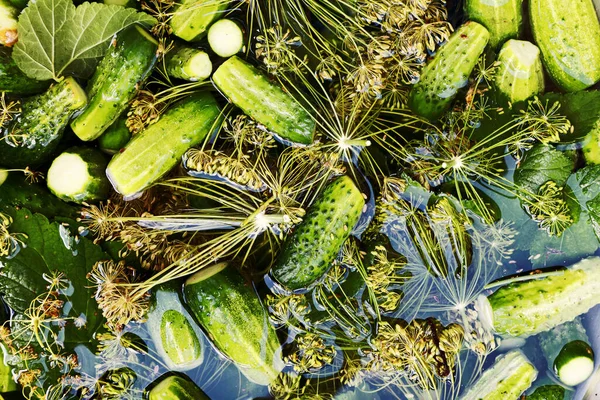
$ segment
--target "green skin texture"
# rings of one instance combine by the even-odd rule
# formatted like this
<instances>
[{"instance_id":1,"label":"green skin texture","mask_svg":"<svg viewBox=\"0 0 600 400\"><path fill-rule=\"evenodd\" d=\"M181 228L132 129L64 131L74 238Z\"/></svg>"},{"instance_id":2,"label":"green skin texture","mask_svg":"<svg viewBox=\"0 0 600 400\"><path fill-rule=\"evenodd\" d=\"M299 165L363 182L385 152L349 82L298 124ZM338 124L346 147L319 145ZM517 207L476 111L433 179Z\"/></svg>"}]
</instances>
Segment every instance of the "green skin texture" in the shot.
<instances>
[{"instance_id":1,"label":"green skin texture","mask_svg":"<svg viewBox=\"0 0 600 400\"><path fill-rule=\"evenodd\" d=\"M27 99L22 103L22 111L19 117L4 130L3 135L13 132L27 132L29 139L25 140L24 146L16 147L9 145L5 139L0 139L0 162L3 166L14 168L37 167L51 158L71 117L87 103L87 99L83 91L73 78L69 77L57 83L41 94Z\"/></svg>"},{"instance_id":2,"label":"green skin texture","mask_svg":"<svg viewBox=\"0 0 600 400\"><path fill-rule=\"evenodd\" d=\"M283 250L271 271L273 278L284 287L289 290L306 289L325 274L337 256L343 244L350 235L354 227L360 218L365 202L361 192L348 176L341 176L328 185L318 199L312 204L304 218L284 245Z\"/></svg>"},{"instance_id":3,"label":"green skin texture","mask_svg":"<svg viewBox=\"0 0 600 400\"><path fill-rule=\"evenodd\" d=\"M600 26L592 0L530 0L529 5L531 25L534 38L542 53L542 58L549 76L563 91L579 91L591 86L600 80Z\"/></svg>"},{"instance_id":4,"label":"green skin texture","mask_svg":"<svg viewBox=\"0 0 600 400\"><path fill-rule=\"evenodd\" d=\"M131 133L126 125L127 118L126 115L121 115L98 139L98 147L104 152L111 155L115 154L127 145L131 138Z\"/></svg>"},{"instance_id":5,"label":"green skin texture","mask_svg":"<svg viewBox=\"0 0 600 400\"><path fill-rule=\"evenodd\" d=\"M270 131L282 138L289 141L307 145L312 143L316 125L315 120L296 100L256 68L238 57L234 56L230 58L219 67L213 75L213 82L226 97L246 114L264 126Z\"/></svg>"},{"instance_id":6,"label":"green skin texture","mask_svg":"<svg viewBox=\"0 0 600 400\"><path fill-rule=\"evenodd\" d=\"M522 6L523 0L466 0L465 5L465 11L470 20L480 23L487 28L490 34L490 46L495 49L509 39L514 39L520 37L523 31L523 13Z\"/></svg>"},{"instance_id":7,"label":"green skin texture","mask_svg":"<svg viewBox=\"0 0 600 400\"><path fill-rule=\"evenodd\" d=\"M539 387L530 395L526 396L526 400L561 400L565 399L566 389L559 385L545 385Z\"/></svg>"},{"instance_id":8,"label":"green skin texture","mask_svg":"<svg viewBox=\"0 0 600 400\"><path fill-rule=\"evenodd\" d=\"M499 67L496 72L494 80L494 86L497 92L503 99L513 103L521 102L539 94L543 93L545 87L542 62L539 54L539 50L536 46L522 41L510 40L504 44L498 56ZM512 49L511 46L523 46L527 53L537 52L534 62L530 65L519 58L519 54Z\"/></svg>"},{"instance_id":9,"label":"green skin texture","mask_svg":"<svg viewBox=\"0 0 600 400\"><path fill-rule=\"evenodd\" d=\"M168 310L162 315L161 328L161 335L163 348L173 363L178 364L184 364L192 362L197 359L200 355L201 350L200 343L190 323L184 315L175 310Z\"/></svg>"},{"instance_id":10,"label":"green skin texture","mask_svg":"<svg viewBox=\"0 0 600 400\"><path fill-rule=\"evenodd\" d=\"M48 177L47 182L49 190L61 200L74 202L80 204L84 202L93 202L107 199L110 191L110 183L106 177L105 172L107 161L105 155L95 148L85 147L75 147L69 149L61 154L57 159L63 155L68 154L73 154L77 155L86 163L90 179L86 187L82 192L75 195L68 195L54 189L54 183Z\"/></svg>"},{"instance_id":11,"label":"green skin texture","mask_svg":"<svg viewBox=\"0 0 600 400\"><path fill-rule=\"evenodd\" d=\"M152 388L148 394L148 400L209 400L211 399L193 382L189 378L177 375L171 375L163 378Z\"/></svg>"},{"instance_id":12,"label":"green skin texture","mask_svg":"<svg viewBox=\"0 0 600 400\"><path fill-rule=\"evenodd\" d=\"M205 1L191 0L183 0L177 3L181 4L176 10L169 22L173 32L173 34L186 41L198 41L204 36L211 24L222 16L227 9L230 2L227 0L209 0Z\"/></svg>"},{"instance_id":13,"label":"green skin texture","mask_svg":"<svg viewBox=\"0 0 600 400\"><path fill-rule=\"evenodd\" d=\"M597 165L600 164L600 123L597 123L594 127L588 134L584 140L582 150L587 164L593 164Z\"/></svg>"},{"instance_id":14,"label":"green skin texture","mask_svg":"<svg viewBox=\"0 0 600 400\"><path fill-rule=\"evenodd\" d=\"M408 102L409 108L418 115L431 120L438 119L449 107L460 89L466 86L479 57L483 52L489 40L489 33L485 27L475 22L469 21L456 30L445 45L441 46L434 58L423 68L419 82L415 84L410 93Z\"/></svg>"},{"instance_id":15,"label":"green skin texture","mask_svg":"<svg viewBox=\"0 0 600 400\"><path fill-rule=\"evenodd\" d=\"M40 82L25 75L17 66L12 58L11 51L5 47L0 47L0 92L5 92L20 95L27 95L36 94L42 92L48 88L50 82Z\"/></svg>"},{"instance_id":16,"label":"green skin texture","mask_svg":"<svg viewBox=\"0 0 600 400\"><path fill-rule=\"evenodd\" d=\"M184 284L184 292L186 303L217 349L236 364L244 375L254 382L259 384L266 385L276 378L281 368L281 361L278 357L280 344L275 331L269 320L268 315L252 285L246 283L241 275L232 266L226 268L198 282L194 282L194 275ZM220 269L224 264L215 266L216 270Z\"/></svg>"},{"instance_id":17,"label":"green skin texture","mask_svg":"<svg viewBox=\"0 0 600 400\"><path fill-rule=\"evenodd\" d=\"M527 390L535 380L538 372L534 366L519 350L510 352L498 357L492 367L484 371L478 380L468 388L466 392L460 397L460 400L517 400L521 394Z\"/></svg>"},{"instance_id":18,"label":"green skin texture","mask_svg":"<svg viewBox=\"0 0 600 400\"><path fill-rule=\"evenodd\" d=\"M581 315L600 302L600 298L597 294L600 290L600 257L590 257L572 266L561 273L535 280L512 283L501 288L487 298L493 311L493 325L498 334L511 336L526 337L546 331L571 320L577 316Z\"/></svg>"},{"instance_id":19,"label":"green skin texture","mask_svg":"<svg viewBox=\"0 0 600 400\"><path fill-rule=\"evenodd\" d=\"M171 106L161 117L157 122L151 125L134 137L123 150L115 155L110 162L107 169L107 174L116 191L125 196L133 196L140 193L167 173L178 163L185 152L191 147L200 143L215 127L220 114L220 110L213 96L207 92L202 92L188 97Z\"/></svg>"},{"instance_id":20,"label":"green skin texture","mask_svg":"<svg viewBox=\"0 0 600 400\"><path fill-rule=\"evenodd\" d=\"M99 64L88 85L89 104L86 108L71 124L72 129L79 138L84 141L96 140L127 108L129 103L136 94L138 86L150 73L155 63L158 44L145 30L138 26L133 26L118 34L115 42L111 45L110 50Z\"/></svg>"},{"instance_id":21,"label":"green skin texture","mask_svg":"<svg viewBox=\"0 0 600 400\"><path fill-rule=\"evenodd\" d=\"M166 67L168 75L175 78L193 81L205 80L209 76L199 76L197 71L194 72L190 60L199 53L203 53L205 51L189 47L182 46L166 54ZM204 71L198 71L201 73Z\"/></svg>"}]
</instances>

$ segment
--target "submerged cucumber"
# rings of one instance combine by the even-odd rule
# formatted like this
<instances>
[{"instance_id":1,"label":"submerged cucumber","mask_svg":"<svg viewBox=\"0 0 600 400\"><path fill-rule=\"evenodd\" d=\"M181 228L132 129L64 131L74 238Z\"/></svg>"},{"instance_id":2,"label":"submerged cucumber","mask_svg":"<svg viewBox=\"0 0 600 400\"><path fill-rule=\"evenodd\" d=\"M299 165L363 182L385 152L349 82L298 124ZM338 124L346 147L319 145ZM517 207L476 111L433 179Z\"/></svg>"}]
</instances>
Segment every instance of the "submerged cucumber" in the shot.
<instances>
[{"instance_id":1,"label":"submerged cucumber","mask_svg":"<svg viewBox=\"0 0 600 400\"><path fill-rule=\"evenodd\" d=\"M134 137L123 150L115 155L110 162L107 169L107 174L115 190L126 197L132 197L140 193L167 173L178 163L186 150L202 141L215 127L220 114L220 110L213 96L207 92L201 92L190 96L172 105L160 118L157 122L151 125Z\"/></svg>"},{"instance_id":2,"label":"submerged cucumber","mask_svg":"<svg viewBox=\"0 0 600 400\"><path fill-rule=\"evenodd\" d=\"M529 7L533 36L542 53L542 58L549 76L560 88L566 91L574 91L581 90L593 85L600 80L600 23L596 14L592 0L529 0Z\"/></svg>"},{"instance_id":3,"label":"submerged cucumber","mask_svg":"<svg viewBox=\"0 0 600 400\"><path fill-rule=\"evenodd\" d=\"M270 131L286 140L302 144L311 144L316 126L314 118L292 96L283 91L281 87L273 83L256 68L238 57L234 56L225 61L216 71L213 76L213 82L228 99L248 115L264 126Z\"/></svg>"},{"instance_id":4,"label":"submerged cucumber","mask_svg":"<svg viewBox=\"0 0 600 400\"><path fill-rule=\"evenodd\" d=\"M218 350L234 362L248 379L258 384L267 385L276 378L282 367L279 355L279 343L275 330L269 321L267 313L252 286L246 283L240 274L226 263L221 263L209 267L191 276L186 282L184 287L185 299L192 312Z\"/></svg>"},{"instance_id":5,"label":"submerged cucumber","mask_svg":"<svg viewBox=\"0 0 600 400\"><path fill-rule=\"evenodd\" d=\"M148 400L211 400L196 384L186 377L178 375L171 374L166 376L161 376L153 385L148 394Z\"/></svg>"},{"instance_id":6,"label":"submerged cucumber","mask_svg":"<svg viewBox=\"0 0 600 400\"><path fill-rule=\"evenodd\" d=\"M503 46L498 57L499 66L494 79L494 87L503 100L507 100L512 103L523 101L528 99L543 92L545 86L544 81L543 68L540 56L540 52L536 45L526 41L514 40L509 40Z\"/></svg>"},{"instance_id":7,"label":"submerged cucumber","mask_svg":"<svg viewBox=\"0 0 600 400\"><path fill-rule=\"evenodd\" d=\"M229 19L221 19L212 25L209 30L207 39L213 52L221 57L230 57L236 54L242 50L244 43L244 37L242 29L236 22Z\"/></svg>"},{"instance_id":8,"label":"submerged cucumber","mask_svg":"<svg viewBox=\"0 0 600 400\"><path fill-rule=\"evenodd\" d=\"M39 93L48 88L49 83L47 82L38 81L27 76L20 70L12 58L11 51L5 47L0 47L0 92L13 93L19 95L26 95Z\"/></svg>"},{"instance_id":9,"label":"submerged cucumber","mask_svg":"<svg viewBox=\"0 0 600 400\"><path fill-rule=\"evenodd\" d=\"M294 290L308 287L325 274L337 256L344 242L350 235L361 215L365 202L362 193L348 176L341 176L328 185L318 199L310 207L303 220L286 242L283 250L271 271L273 278L280 284L290 290Z\"/></svg>"},{"instance_id":10,"label":"submerged cucumber","mask_svg":"<svg viewBox=\"0 0 600 400\"><path fill-rule=\"evenodd\" d=\"M475 22L469 21L464 24L454 32L446 44L442 46L434 57L423 69L420 79L411 90L409 97L409 107L417 114L431 120L439 118L451 104L460 89L466 86L470 75L475 67L479 57L483 52L489 40L489 33L485 27Z\"/></svg>"},{"instance_id":11,"label":"submerged cucumber","mask_svg":"<svg viewBox=\"0 0 600 400\"><path fill-rule=\"evenodd\" d=\"M509 39L515 39L521 36L523 29L523 12L522 8L523 0L466 0L465 5L465 11L469 19L478 22L487 28L490 34L490 46L495 49Z\"/></svg>"},{"instance_id":12,"label":"submerged cucumber","mask_svg":"<svg viewBox=\"0 0 600 400\"><path fill-rule=\"evenodd\" d=\"M110 49L99 64L88 85L89 104L83 112L72 122L71 126L76 135L83 141L90 141L98 138L126 109L131 99L135 96L139 83L149 75L155 62L158 43L149 33L139 26L135 25L119 33L111 45Z\"/></svg>"},{"instance_id":13,"label":"submerged cucumber","mask_svg":"<svg viewBox=\"0 0 600 400\"><path fill-rule=\"evenodd\" d=\"M196 41L202 38L211 24L222 16L227 8L230 2L229 0L182 0L170 19L170 24L173 34L186 41Z\"/></svg>"}]
</instances>

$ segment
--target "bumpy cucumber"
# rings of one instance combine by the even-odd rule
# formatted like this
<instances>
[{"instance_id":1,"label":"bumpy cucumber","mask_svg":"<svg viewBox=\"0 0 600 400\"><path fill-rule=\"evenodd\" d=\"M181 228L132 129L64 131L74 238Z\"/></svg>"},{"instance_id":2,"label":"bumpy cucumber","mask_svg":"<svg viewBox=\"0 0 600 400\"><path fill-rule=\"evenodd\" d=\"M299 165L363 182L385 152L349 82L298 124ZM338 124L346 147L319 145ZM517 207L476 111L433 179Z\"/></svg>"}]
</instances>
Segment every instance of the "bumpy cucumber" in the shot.
<instances>
[{"instance_id":1,"label":"bumpy cucumber","mask_svg":"<svg viewBox=\"0 0 600 400\"><path fill-rule=\"evenodd\" d=\"M212 74L212 63L208 54L202 50L185 46L180 46L167 53L165 61L165 65L169 76L190 81L201 81L207 79Z\"/></svg>"},{"instance_id":2,"label":"bumpy cucumber","mask_svg":"<svg viewBox=\"0 0 600 400\"><path fill-rule=\"evenodd\" d=\"M283 250L271 271L272 275L276 281L287 289L294 290L308 287L325 274L337 256L344 241L348 238L361 215L365 202L362 193L348 176L341 176L327 186L321 195L309 209L303 220L286 242Z\"/></svg>"},{"instance_id":3,"label":"bumpy cucumber","mask_svg":"<svg viewBox=\"0 0 600 400\"><path fill-rule=\"evenodd\" d=\"M141 193L145 189L171 170L180 160L186 150L202 141L215 127L220 114L220 110L213 96L208 91L189 96L170 107L160 118L157 122L151 125L134 137L123 150L115 155L110 162L107 169L107 175L116 191L127 197L131 197Z\"/></svg>"},{"instance_id":4,"label":"bumpy cucumber","mask_svg":"<svg viewBox=\"0 0 600 400\"><path fill-rule=\"evenodd\" d=\"M169 375L160 377L153 385L148 394L148 400L211 400L197 385L188 378L184 376L169 374Z\"/></svg>"},{"instance_id":5,"label":"bumpy cucumber","mask_svg":"<svg viewBox=\"0 0 600 400\"><path fill-rule=\"evenodd\" d=\"M543 68L540 56L540 52L536 45L526 41L514 40L509 40L503 46L498 57L499 66L494 79L494 86L498 94L505 100L514 103L526 100L543 92L545 86L544 81Z\"/></svg>"},{"instance_id":6,"label":"bumpy cucumber","mask_svg":"<svg viewBox=\"0 0 600 400\"><path fill-rule=\"evenodd\" d=\"M590 257L579 262L564 270L539 279L512 283L501 288L486 298L482 295L478 307L481 311L486 323L495 329L498 334L503 335L526 337L546 331L571 320L587 311L600 302L600 298L597 294L600 289L600 257Z\"/></svg>"},{"instance_id":7,"label":"bumpy cucumber","mask_svg":"<svg viewBox=\"0 0 600 400\"><path fill-rule=\"evenodd\" d=\"M593 85L600 80L600 23L596 14L592 0L575 0L571 1L557 0L530 0L529 7L531 24L534 38L542 53L542 58L549 76L560 88L566 91L574 91L581 90Z\"/></svg>"},{"instance_id":8,"label":"bumpy cucumber","mask_svg":"<svg viewBox=\"0 0 600 400\"><path fill-rule=\"evenodd\" d=\"M17 42L18 37L17 26L19 11L9 0L0 0L0 45L11 47Z\"/></svg>"},{"instance_id":9,"label":"bumpy cucumber","mask_svg":"<svg viewBox=\"0 0 600 400\"><path fill-rule=\"evenodd\" d=\"M215 20L219 19L227 8L230 2L229 0L208 0L204 1L192 0L182 0L175 12L170 20L170 25L174 34L180 38L187 41L196 41L202 39L208 28Z\"/></svg>"},{"instance_id":10,"label":"bumpy cucumber","mask_svg":"<svg viewBox=\"0 0 600 400\"><path fill-rule=\"evenodd\" d=\"M213 24L209 29L207 39L213 52L221 57L230 57L241 51L244 45L244 36L241 27L235 22L229 19L221 19Z\"/></svg>"},{"instance_id":11,"label":"bumpy cucumber","mask_svg":"<svg viewBox=\"0 0 600 400\"><path fill-rule=\"evenodd\" d=\"M147 327L158 354L170 370L179 371L185 371L199 366L203 362L202 332L180 301L180 286L176 284L161 285L155 292L147 316Z\"/></svg>"},{"instance_id":12,"label":"bumpy cucumber","mask_svg":"<svg viewBox=\"0 0 600 400\"><path fill-rule=\"evenodd\" d=\"M288 141L304 144L312 143L316 125L312 116L291 96L270 80L256 68L238 57L234 56L230 58L217 69L213 76L213 81L223 94L234 104L273 133Z\"/></svg>"},{"instance_id":13,"label":"bumpy cucumber","mask_svg":"<svg viewBox=\"0 0 600 400\"><path fill-rule=\"evenodd\" d=\"M571 396L567 395L567 390L563 387L559 385L549 383L536 387L532 393L525 396L524 400L565 400L570 399Z\"/></svg>"},{"instance_id":14,"label":"bumpy cucumber","mask_svg":"<svg viewBox=\"0 0 600 400\"><path fill-rule=\"evenodd\" d=\"M597 165L600 164L600 122L594 126L594 128L585 136L583 143L582 151L586 161L589 164L593 164Z\"/></svg>"},{"instance_id":15,"label":"bumpy cucumber","mask_svg":"<svg viewBox=\"0 0 600 400\"><path fill-rule=\"evenodd\" d=\"M73 78L69 77L57 83L42 94L23 100L21 114L3 130L3 137L0 141L0 164L15 168L36 167L51 158L58 145L64 130L73 114L82 108L87 102L86 94ZM16 138L20 146L14 146L13 142Z\"/></svg>"},{"instance_id":16,"label":"bumpy cucumber","mask_svg":"<svg viewBox=\"0 0 600 400\"><path fill-rule=\"evenodd\" d=\"M38 81L27 76L19 69L12 58L11 51L5 47L0 47L0 92L5 92L20 95L25 95L36 94L42 92L49 87L49 83Z\"/></svg>"},{"instance_id":17,"label":"bumpy cucumber","mask_svg":"<svg viewBox=\"0 0 600 400\"><path fill-rule=\"evenodd\" d=\"M132 135L126 124L127 119L126 115L121 115L98 139L98 145L101 150L106 153L112 155L124 148L130 140Z\"/></svg>"},{"instance_id":18,"label":"bumpy cucumber","mask_svg":"<svg viewBox=\"0 0 600 400\"><path fill-rule=\"evenodd\" d=\"M233 361L248 379L258 384L267 385L277 376L282 367L279 352L280 345L274 329L269 321L267 313L252 286L246 283L240 274L232 267L228 267L227 263L221 263L209 267L189 277L184 286L185 299L192 312L216 347L226 356Z\"/></svg>"},{"instance_id":19,"label":"bumpy cucumber","mask_svg":"<svg viewBox=\"0 0 600 400\"><path fill-rule=\"evenodd\" d=\"M86 147L73 147L64 152L55 159L48 170L47 181L49 190L59 198L65 201L70 201L78 203L98 201L108 198L110 188L110 184L105 174L105 170L107 165L107 160L104 154L94 148Z\"/></svg>"},{"instance_id":20,"label":"bumpy cucumber","mask_svg":"<svg viewBox=\"0 0 600 400\"><path fill-rule=\"evenodd\" d=\"M149 33L139 26L135 25L119 33L111 46L109 51L99 64L88 85L89 104L83 112L72 122L71 126L76 135L83 141L90 141L96 139L124 112L137 90L139 83L147 77L155 63L158 43Z\"/></svg>"},{"instance_id":21,"label":"bumpy cucumber","mask_svg":"<svg viewBox=\"0 0 600 400\"><path fill-rule=\"evenodd\" d=\"M495 49L509 39L515 39L520 37L523 30L523 13L522 6L523 0L466 0L465 5L465 11L469 19L478 22L487 28L490 34L490 46Z\"/></svg>"},{"instance_id":22,"label":"bumpy cucumber","mask_svg":"<svg viewBox=\"0 0 600 400\"><path fill-rule=\"evenodd\" d=\"M536 379L538 372L534 366L521 351L515 350L498 357L492 367L484 371L480 378L472 385L468 389L460 398L462 400L516 400L520 398L520 395L528 389Z\"/></svg>"},{"instance_id":23,"label":"bumpy cucumber","mask_svg":"<svg viewBox=\"0 0 600 400\"><path fill-rule=\"evenodd\" d=\"M420 79L411 90L409 97L409 107L417 114L431 120L438 119L451 104L459 90L468 84L468 79L474 68L479 57L483 52L489 40L489 33L485 27L478 23L469 20L454 32L446 44L442 46L434 57L423 69Z\"/></svg>"}]
</instances>

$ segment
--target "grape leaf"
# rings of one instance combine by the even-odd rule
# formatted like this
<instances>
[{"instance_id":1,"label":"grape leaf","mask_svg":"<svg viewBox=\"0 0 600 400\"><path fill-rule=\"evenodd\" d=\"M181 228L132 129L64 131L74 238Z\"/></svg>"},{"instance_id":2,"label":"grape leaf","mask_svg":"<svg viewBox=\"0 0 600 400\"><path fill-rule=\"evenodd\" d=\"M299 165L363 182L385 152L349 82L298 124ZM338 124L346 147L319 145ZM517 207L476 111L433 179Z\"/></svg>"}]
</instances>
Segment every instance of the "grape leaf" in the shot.
<instances>
[{"instance_id":1,"label":"grape leaf","mask_svg":"<svg viewBox=\"0 0 600 400\"><path fill-rule=\"evenodd\" d=\"M548 181L552 181L561 187L565 185L574 168L575 164L574 160L566 154L557 150L550 146L540 144L535 146L527 152L523 161L520 166L516 170L514 176L514 183L531 193L537 193L541 186Z\"/></svg>"},{"instance_id":2,"label":"grape leaf","mask_svg":"<svg viewBox=\"0 0 600 400\"><path fill-rule=\"evenodd\" d=\"M13 58L20 69L31 78L40 80L59 79L66 74L84 78L89 77L100 59L107 51L109 42L116 33L129 26L137 23L148 27L157 21L150 16L132 9L119 6L85 2L76 8L70 0L32 0L19 17L18 25L19 39L13 50Z\"/></svg>"}]
</instances>

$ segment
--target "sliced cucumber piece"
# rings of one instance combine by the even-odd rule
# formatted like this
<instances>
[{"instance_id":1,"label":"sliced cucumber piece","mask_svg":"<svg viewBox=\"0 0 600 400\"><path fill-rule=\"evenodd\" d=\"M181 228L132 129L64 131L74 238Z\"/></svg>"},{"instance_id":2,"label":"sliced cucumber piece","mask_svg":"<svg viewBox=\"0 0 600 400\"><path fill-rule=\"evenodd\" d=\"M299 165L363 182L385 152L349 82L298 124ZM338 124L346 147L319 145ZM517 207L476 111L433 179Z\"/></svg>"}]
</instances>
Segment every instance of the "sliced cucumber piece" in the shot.
<instances>
[{"instance_id":1,"label":"sliced cucumber piece","mask_svg":"<svg viewBox=\"0 0 600 400\"><path fill-rule=\"evenodd\" d=\"M244 36L241 27L235 22L229 19L221 19L213 24L209 29L207 38L210 46L214 53L225 58L230 57L241 51L244 45Z\"/></svg>"},{"instance_id":2,"label":"sliced cucumber piece","mask_svg":"<svg viewBox=\"0 0 600 400\"><path fill-rule=\"evenodd\" d=\"M190 81L201 81L207 79L211 75L213 66L209 56L205 51L185 46L180 46L166 54L166 68L169 76Z\"/></svg>"},{"instance_id":3,"label":"sliced cucumber piece","mask_svg":"<svg viewBox=\"0 0 600 400\"><path fill-rule=\"evenodd\" d=\"M228 0L182 0L169 21L173 34L186 41L196 41L202 39L208 28L213 22L221 17L231 2Z\"/></svg>"},{"instance_id":4,"label":"sliced cucumber piece","mask_svg":"<svg viewBox=\"0 0 600 400\"><path fill-rule=\"evenodd\" d=\"M0 0L0 45L11 47L18 41L18 20L19 11L9 0Z\"/></svg>"},{"instance_id":5,"label":"sliced cucumber piece","mask_svg":"<svg viewBox=\"0 0 600 400\"><path fill-rule=\"evenodd\" d=\"M539 49L533 44L527 41L513 40L509 40L503 45L498 57L499 67L496 73L494 81L494 87L500 96L512 103L523 101L528 99L543 92L545 87L542 62Z\"/></svg>"}]
</instances>

